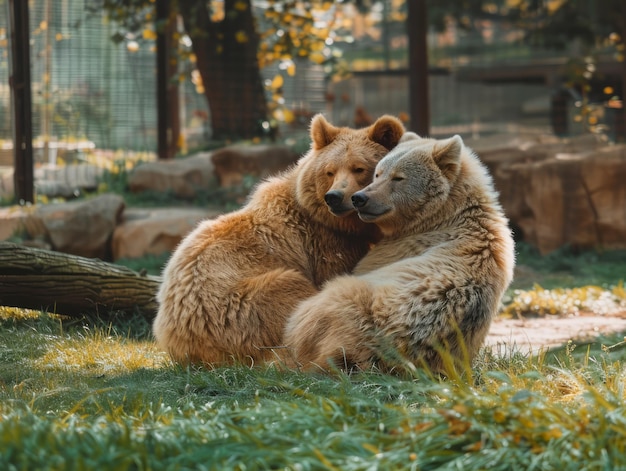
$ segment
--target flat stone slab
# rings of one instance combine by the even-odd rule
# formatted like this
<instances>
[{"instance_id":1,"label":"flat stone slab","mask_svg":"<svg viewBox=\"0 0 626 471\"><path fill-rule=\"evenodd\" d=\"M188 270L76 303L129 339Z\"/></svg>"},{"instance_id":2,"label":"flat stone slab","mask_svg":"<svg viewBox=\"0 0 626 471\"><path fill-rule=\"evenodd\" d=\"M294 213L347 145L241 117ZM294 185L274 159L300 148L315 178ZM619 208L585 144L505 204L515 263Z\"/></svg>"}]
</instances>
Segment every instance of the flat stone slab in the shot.
<instances>
[{"instance_id":1,"label":"flat stone slab","mask_svg":"<svg viewBox=\"0 0 626 471\"><path fill-rule=\"evenodd\" d=\"M217 217L221 213L215 210L192 208L163 208L147 209L129 208L124 212L122 222L115 229L112 240L112 252L114 261L123 258L137 258L148 254L155 255L173 251L185 235L195 228L201 220Z\"/></svg>"},{"instance_id":2,"label":"flat stone slab","mask_svg":"<svg viewBox=\"0 0 626 471\"><path fill-rule=\"evenodd\" d=\"M498 318L493 322L485 344L492 347L495 353L502 352L518 351L525 354L530 353L534 354L567 344L568 341L587 343L602 335L626 333L626 312L618 312L611 315L602 315L584 314L579 316L550 318L546 317L522 319L514 319Z\"/></svg>"}]
</instances>

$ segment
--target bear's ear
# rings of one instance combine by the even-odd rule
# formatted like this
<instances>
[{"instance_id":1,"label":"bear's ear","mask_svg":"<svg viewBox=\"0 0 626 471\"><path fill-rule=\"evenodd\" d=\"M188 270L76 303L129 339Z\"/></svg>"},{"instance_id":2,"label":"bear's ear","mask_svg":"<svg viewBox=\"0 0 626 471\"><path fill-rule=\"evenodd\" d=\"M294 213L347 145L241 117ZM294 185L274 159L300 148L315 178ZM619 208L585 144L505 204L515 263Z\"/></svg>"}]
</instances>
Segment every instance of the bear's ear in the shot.
<instances>
[{"instance_id":1,"label":"bear's ear","mask_svg":"<svg viewBox=\"0 0 626 471\"><path fill-rule=\"evenodd\" d=\"M460 170L461 156L464 145L462 139L459 135L456 135L451 138L439 141L434 145L432 157L435 162L441 170L445 177L451 180L455 179Z\"/></svg>"},{"instance_id":2,"label":"bear's ear","mask_svg":"<svg viewBox=\"0 0 626 471\"><path fill-rule=\"evenodd\" d=\"M413 132L406 132L399 141L399 143L421 139L420 136Z\"/></svg>"},{"instance_id":3,"label":"bear's ear","mask_svg":"<svg viewBox=\"0 0 626 471\"><path fill-rule=\"evenodd\" d=\"M377 120L369 129L368 138L377 143L382 145L389 150L392 150L398 143L405 132L404 126L400 120L390 115L384 115Z\"/></svg>"},{"instance_id":4,"label":"bear's ear","mask_svg":"<svg viewBox=\"0 0 626 471\"><path fill-rule=\"evenodd\" d=\"M322 114L317 114L312 118L310 130L310 134L312 141L314 150L319 150L332 142L340 132L340 129L328 123Z\"/></svg>"}]
</instances>

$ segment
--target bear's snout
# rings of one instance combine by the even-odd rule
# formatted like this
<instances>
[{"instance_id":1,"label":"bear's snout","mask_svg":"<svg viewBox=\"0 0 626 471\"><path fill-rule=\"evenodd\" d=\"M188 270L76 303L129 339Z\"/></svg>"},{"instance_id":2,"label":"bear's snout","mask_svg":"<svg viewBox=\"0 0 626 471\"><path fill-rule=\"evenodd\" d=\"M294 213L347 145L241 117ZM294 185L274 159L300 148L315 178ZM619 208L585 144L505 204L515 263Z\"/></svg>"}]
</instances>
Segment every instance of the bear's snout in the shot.
<instances>
[{"instance_id":1,"label":"bear's snout","mask_svg":"<svg viewBox=\"0 0 626 471\"><path fill-rule=\"evenodd\" d=\"M324 197L326 204L332 209L336 209L341 207L343 201L344 195L343 191L335 190L331 190L326 193Z\"/></svg>"},{"instance_id":2,"label":"bear's snout","mask_svg":"<svg viewBox=\"0 0 626 471\"><path fill-rule=\"evenodd\" d=\"M351 198L352 203L355 208L360 208L364 207L367 203L369 199L363 192L358 192L354 194L353 194Z\"/></svg>"}]
</instances>

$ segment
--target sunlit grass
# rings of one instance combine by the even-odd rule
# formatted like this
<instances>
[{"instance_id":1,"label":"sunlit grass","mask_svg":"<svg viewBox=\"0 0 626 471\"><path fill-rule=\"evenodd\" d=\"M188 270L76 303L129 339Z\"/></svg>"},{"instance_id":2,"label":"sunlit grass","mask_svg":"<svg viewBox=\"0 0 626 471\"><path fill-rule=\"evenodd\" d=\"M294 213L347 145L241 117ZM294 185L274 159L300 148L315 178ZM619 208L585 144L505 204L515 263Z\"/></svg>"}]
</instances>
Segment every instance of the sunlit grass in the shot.
<instances>
[{"instance_id":1,"label":"sunlit grass","mask_svg":"<svg viewBox=\"0 0 626 471\"><path fill-rule=\"evenodd\" d=\"M0 308L0 469L135 469L139 470L182 469L242 470L247 469L323 470L408 469L431 470L583 470L626 469L626 342L621 334L599 338L583 345L571 342L561 348L532 355L501 346L482 349L473 366L447 372L446 378L418 370L410 377L394 377L374 370L351 375L321 376L267 367L186 368L174 364L152 342L149 321L138 316L76 319L13 308ZM601 257L593 272L603 276L599 285L578 285L581 262L572 254L566 262L531 260L538 274L547 273L555 267L577 281L571 285L519 288L508 300L506 316L566 315L586 311L604 313L609 308L623 309L624 293L619 257ZM619 268L611 272L602 263Z\"/></svg>"},{"instance_id":2,"label":"sunlit grass","mask_svg":"<svg viewBox=\"0 0 626 471\"><path fill-rule=\"evenodd\" d=\"M109 385L89 391L69 409L53 411L42 406L47 392L40 392L38 399L0 409L0 464L18 464L35 469L160 469L204 467L208 469L554 469L617 469L626 465L623 355L603 349L579 352L572 346L556 355L494 357L486 350L474 369L450 374L448 380L417 373L415 377L402 379L373 372L332 378L259 368L181 369L170 364L148 373L152 382L142 382L134 388L127 386L124 396L114 395L121 388ZM175 392L169 397L154 395L154 391L138 391L151 383L154 390L166 386ZM76 371L74 381L83 379Z\"/></svg>"},{"instance_id":3,"label":"sunlit grass","mask_svg":"<svg viewBox=\"0 0 626 471\"><path fill-rule=\"evenodd\" d=\"M518 317L531 316L544 316L549 315L558 316L577 315L584 312L602 315L609 315L626 311L626 291L621 281L615 286L607 289L597 286L586 286L582 287L545 289L538 285L529 290L515 290L513 298L503 311L505 315Z\"/></svg>"},{"instance_id":4,"label":"sunlit grass","mask_svg":"<svg viewBox=\"0 0 626 471\"><path fill-rule=\"evenodd\" d=\"M96 330L93 334L75 336L59 336L49 339L46 345L46 352L40 357L33 361L33 367L41 369L57 369L74 370L98 374L117 374L131 372L141 368L159 368L170 363L169 357L157 348L153 341L122 339L108 335L104 332Z\"/></svg>"},{"instance_id":5,"label":"sunlit grass","mask_svg":"<svg viewBox=\"0 0 626 471\"><path fill-rule=\"evenodd\" d=\"M31 319L35 319L39 317L40 313L39 311L20 308L4 306L0 306L0 320L5 320L12 319L16 320Z\"/></svg>"}]
</instances>

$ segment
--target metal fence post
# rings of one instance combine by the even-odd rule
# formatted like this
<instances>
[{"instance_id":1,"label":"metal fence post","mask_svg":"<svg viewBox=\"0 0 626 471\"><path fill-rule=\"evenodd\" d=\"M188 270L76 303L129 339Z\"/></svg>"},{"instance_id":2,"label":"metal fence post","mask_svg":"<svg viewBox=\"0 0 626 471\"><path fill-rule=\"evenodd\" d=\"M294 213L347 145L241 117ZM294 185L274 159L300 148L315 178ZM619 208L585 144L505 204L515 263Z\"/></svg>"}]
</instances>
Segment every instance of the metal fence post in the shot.
<instances>
[{"instance_id":1,"label":"metal fence post","mask_svg":"<svg viewBox=\"0 0 626 471\"><path fill-rule=\"evenodd\" d=\"M426 0L407 0L408 6L407 31L409 46L409 98L410 130L415 132L421 136L429 136L430 128L430 115L429 96L428 73L429 69L428 64L427 33L428 24Z\"/></svg>"},{"instance_id":2,"label":"metal fence post","mask_svg":"<svg viewBox=\"0 0 626 471\"><path fill-rule=\"evenodd\" d=\"M12 95L14 174L15 198L19 203L34 202L34 178L32 132L32 104L30 62L29 19L28 2L21 0L8 0L11 53L11 65L10 84Z\"/></svg>"}]
</instances>

